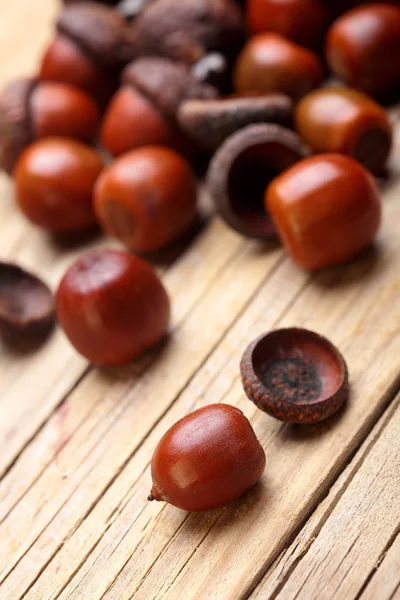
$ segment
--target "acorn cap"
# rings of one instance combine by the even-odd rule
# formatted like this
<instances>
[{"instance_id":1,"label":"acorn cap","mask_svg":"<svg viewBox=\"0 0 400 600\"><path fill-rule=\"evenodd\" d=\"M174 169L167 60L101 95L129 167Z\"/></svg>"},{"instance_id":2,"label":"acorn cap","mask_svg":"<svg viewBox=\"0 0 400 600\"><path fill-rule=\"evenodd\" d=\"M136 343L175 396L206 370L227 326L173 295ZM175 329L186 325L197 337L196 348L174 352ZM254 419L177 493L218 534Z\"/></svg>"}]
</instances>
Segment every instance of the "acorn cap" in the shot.
<instances>
[{"instance_id":1,"label":"acorn cap","mask_svg":"<svg viewBox=\"0 0 400 600\"><path fill-rule=\"evenodd\" d=\"M217 96L217 91L212 86L199 82L184 65L160 57L145 57L131 62L124 70L122 76L122 84L133 86L152 102L160 112L175 121L178 108L183 101L192 98L212 98Z\"/></svg>"},{"instance_id":2,"label":"acorn cap","mask_svg":"<svg viewBox=\"0 0 400 600\"><path fill-rule=\"evenodd\" d=\"M55 317L53 296L50 290L39 278L16 265L7 263L0 263L0 325L5 332L9 333L27 336L40 336L48 332L53 326Z\"/></svg>"},{"instance_id":3,"label":"acorn cap","mask_svg":"<svg viewBox=\"0 0 400 600\"><path fill-rule=\"evenodd\" d=\"M223 143L226 138L238 130L253 123L273 123L288 126L292 123L293 107L293 102L288 96L281 94L272 94L263 96L241 96L216 99L195 99L184 102L180 107L178 115L178 121L183 130L204 149L214 151Z\"/></svg>"},{"instance_id":4,"label":"acorn cap","mask_svg":"<svg viewBox=\"0 0 400 600\"><path fill-rule=\"evenodd\" d=\"M68 5L59 16L57 23L58 31L75 42L77 46L103 68L112 68L116 66L122 66L130 61L136 55L134 38L132 26L128 24L121 13L109 6L89 2Z\"/></svg>"},{"instance_id":5,"label":"acorn cap","mask_svg":"<svg viewBox=\"0 0 400 600\"><path fill-rule=\"evenodd\" d=\"M16 80L5 88L0 95L0 168L4 169L7 173L11 174L16 161L24 148L31 142L32 138L30 111L30 101L31 95L38 81L32 78L25 78Z\"/></svg>"},{"instance_id":6,"label":"acorn cap","mask_svg":"<svg viewBox=\"0 0 400 600\"><path fill-rule=\"evenodd\" d=\"M264 200L265 191L272 179L298 161L308 156L310 152L297 134L290 130L275 124L257 124L247 126L228 137L216 152L210 163L206 179L207 187L222 218L234 229L246 236L255 238L264 239L276 234L275 227L265 207Z\"/></svg>"},{"instance_id":7,"label":"acorn cap","mask_svg":"<svg viewBox=\"0 0 400 600\"><path fill-rule=\"evenodd\" d=\"M160 55L189 64L196 62L211 50L219 50L226 54L230 54L236 51L244 40L244 26L240 7L232 0L154 0L139 15L134 24L137 49L142 55Z\"/></svg>"},{"instance_id":8,"label":"acorn cap","mask_svg":"<svg viewBox=\"0 0 400 600\"><path fill-rule=\"evenodd\" d=\"M340 409L348 397L349 389L347 366L341 354L331 342L317 333L302 328L287 328L273 331L262 335L249 345L243 356L240 366L243 386L246 394L261 410L282 421L305 424L317 423L327 418Z\"/></svg>"}]
</instances>

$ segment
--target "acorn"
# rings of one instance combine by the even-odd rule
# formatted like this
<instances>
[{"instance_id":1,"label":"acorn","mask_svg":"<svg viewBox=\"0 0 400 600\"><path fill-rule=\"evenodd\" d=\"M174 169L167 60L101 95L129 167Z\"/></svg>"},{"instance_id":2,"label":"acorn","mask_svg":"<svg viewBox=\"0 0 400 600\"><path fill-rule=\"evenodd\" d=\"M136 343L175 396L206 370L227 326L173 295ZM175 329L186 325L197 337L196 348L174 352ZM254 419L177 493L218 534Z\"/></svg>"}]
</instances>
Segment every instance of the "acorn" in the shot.
<instances>
[{"instance_id":1,"label":"acorn","mask_svg":"<svg viewBox=\"0 0 400 600\"><path fill-rule=\"evenodd\" d=\"M191 511L200 511L220 508L238 498L255 485L263 473L266 461L265 454L248 420L240 410L234 406L222 404L211 404L193 412L176 423L168 430L159 443L153 455L151 466L153 484L148 500L164 501L184 510Z\"/></svg>"},{"instance_id":2,"label":"acorn","mask_svg":"<svg viewBox=\"0 0 400 600\"><path fill-rule=\"evenodd\" d=\"M61 136L86 142L91 142L96 137L100 119L100 111L94 99L81 90L67 84L54 82L41 82L36 79L28 78L21 78L8 85L2 92L0 96L0 166L10 174L18 158L27 145L39 138L51 136Z\"/></svg>"},{"instance_id":3,"label":"acorn","mask_svg":"<svg viewBox=\"0 0 400 600\"><path fill-rule=\"evenodd\" d=\"M216 89L209 85L199 82L184 65L159 57L145 57L131 62L124 70L122 76L122 86L112 99L104 117L101 133L102 144L110 153L116 156L144 145L165 145L186 154L191 152L193 145L181 131L177 121L177 113L182 102L191 98L215 98L218 94Z\"/></svg>"},{"instance_id":4,"label":"acorn","mask_svg":"<svg viewBox=\"0 0 400 600\"><path fill-rule=\"evenodd\" d=\"M104 103L108 100L118 85L118 80L121 69L136 56L136 47L132 27L126 20L122 14L110 6L90 3L73 3L65 7L58 19L56 24L57 34L45 53L43 57L40 72L40 80L64 81L81 88L93 94Z\"/></svg>"}]
</instances>

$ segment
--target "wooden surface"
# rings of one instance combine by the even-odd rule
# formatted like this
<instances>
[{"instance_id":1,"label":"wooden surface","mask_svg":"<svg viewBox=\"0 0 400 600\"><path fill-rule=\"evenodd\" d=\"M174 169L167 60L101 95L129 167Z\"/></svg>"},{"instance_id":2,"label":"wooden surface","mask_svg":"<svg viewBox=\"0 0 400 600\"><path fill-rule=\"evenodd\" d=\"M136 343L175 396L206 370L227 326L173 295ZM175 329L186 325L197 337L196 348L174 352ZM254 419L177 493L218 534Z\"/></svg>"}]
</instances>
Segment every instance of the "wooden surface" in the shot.
<instances>
[{"instance_id":1,"label":"wooden surface","mask_svg":"<svg viewBox=\"0 0 400 600\"><path fill-rule=\"evenodd\" d=\"M384 224L375 247L348 266L311 275L296 269L278 245L267 247L245 240L213 218L180 255L158 266L173 301L173 319L168 343L126 368L95 370L74 352L59 330L36 354L0 345L0 600L234 599L338 599L387 600L400 597L400 241L400 122L390 176L384 185ZM248 415L267 453L267 467L261 482L243 498L223 510L192 515L163 504L145 502L150 485L149 464L155 444L170 425L192 409L211 402L226 402L237 405ZM347 408L324 425L305 428L281 424L256 409L245 397L240 384L238 363L248 342L264 330L287 325L306 326L332 338L348 360L352 390ZM0 176L0 258L15 260L36 271L54 287L68 264L85 248L110 242L98 239L76 247L61 245L27 224L14 207L10 180ZM51 33L51 23L57 9L52 0L0 0L0 84L18 75L33 73L39 56ZM392 109L392 120L400 119L400 110Z\"/></svg>"}]
</instances>

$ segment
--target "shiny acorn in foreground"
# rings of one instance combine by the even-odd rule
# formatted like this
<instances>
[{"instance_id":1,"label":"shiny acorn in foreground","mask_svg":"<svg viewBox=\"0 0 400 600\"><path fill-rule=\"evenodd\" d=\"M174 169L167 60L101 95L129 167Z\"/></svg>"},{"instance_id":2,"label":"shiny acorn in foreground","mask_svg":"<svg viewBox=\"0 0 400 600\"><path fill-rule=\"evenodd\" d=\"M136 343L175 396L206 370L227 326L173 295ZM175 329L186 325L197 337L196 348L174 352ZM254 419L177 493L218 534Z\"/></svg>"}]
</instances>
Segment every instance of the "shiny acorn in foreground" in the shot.
<instances>
[{"instance_id":1,"label":"shiny acorn in foreground","mask_svg":"<svg viewBox=\"0 0 400 600\"><path fill-rule=\"evenodd\" d=\"M200 511L220 508L241 496L255 484L261 476L265 467L265 454L248 420L238 408L223 404L212 404L196 410L176 423L168 430L159 443L154 453L151 465L153 485L148 499L167 502L179 508L189 511Z\"/></svg>"}]
</instances>

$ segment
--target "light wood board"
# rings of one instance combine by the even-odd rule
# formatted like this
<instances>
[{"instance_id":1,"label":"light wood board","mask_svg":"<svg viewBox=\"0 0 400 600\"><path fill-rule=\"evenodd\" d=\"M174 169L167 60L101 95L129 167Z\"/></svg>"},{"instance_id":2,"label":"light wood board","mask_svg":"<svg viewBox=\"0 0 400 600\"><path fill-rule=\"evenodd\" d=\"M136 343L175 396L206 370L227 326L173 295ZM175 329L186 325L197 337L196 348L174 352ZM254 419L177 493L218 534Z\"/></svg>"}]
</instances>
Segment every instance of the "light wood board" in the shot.
<instances>
[{"instance_id":1,"label":"light wood board","mask_svg":"<svg viewBox=\"0 0 400 600\"><path fill-rule=\"evenodd\" d=\"M186 249L157 266L172 298L173 316L169 341L134 364L120 369L94 369L76 354L58 330L38 352L24 354L0 344L0 600L40 600L217 599L324 598L383 600L399 597L400 572L399 553L400 501L399 497L400 377L400 127L399 123L390 176L383 186L384 222L376 246L349 265L310 275L296 268L277 244L265 246L243 239L212 217ZM189 411L211 402L226 402L239 406L251 420L267 454L267 468L261 482L243 498L223 510L192 515L163 504L145 502L150 485L149 465L154 447L165 430ZM282 424L261 413L244 397L237 366L248 342L265 330L288 325L306 326L332 338L348 361L352 386L349 404L338 416L319 426L304 428ZM113 243L104 239L88 241L84 246L62 246L28 224L16 210L10 180L0 176L0 259L11 259L37 271L54 289L67 265L86 248ZM0 0L0 85L16 76L33 73L40 55L51 35L51 24L58 8L53 1ZM400 110L392 109L393 122L400 118Z\"/></svg>"}]
</instances>

